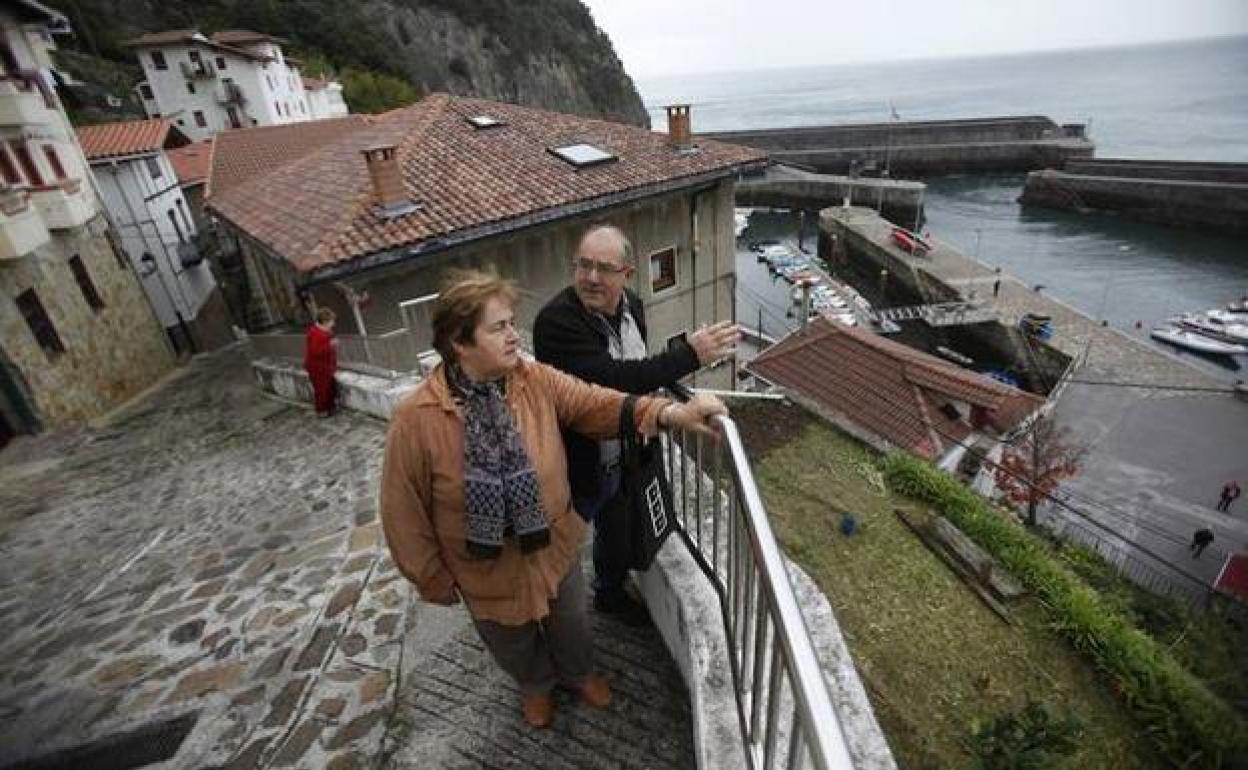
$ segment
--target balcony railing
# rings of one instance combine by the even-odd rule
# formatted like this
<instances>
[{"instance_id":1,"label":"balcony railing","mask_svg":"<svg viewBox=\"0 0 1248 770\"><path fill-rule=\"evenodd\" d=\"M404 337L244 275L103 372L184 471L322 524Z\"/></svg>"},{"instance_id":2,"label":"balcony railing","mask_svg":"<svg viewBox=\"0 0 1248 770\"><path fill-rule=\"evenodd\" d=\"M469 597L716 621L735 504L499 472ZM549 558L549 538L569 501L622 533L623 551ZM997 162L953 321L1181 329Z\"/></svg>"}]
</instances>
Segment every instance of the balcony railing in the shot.
<instances>
[{"instance_id":1,"label":"balcony railing","mask_svg":"<svg viewBox=\"0 0 1248 770\"><path fill-rule=\"evenodd\" d=\"M232 82L227 83L221 83L216 90L215 96L218 103L225 105L242 105L246 103L246 98L240 86Z\"/></svg>"},{"instance_id":2,"label":"balcony railing","mask_svg":"<svg viewBox=\"0 0 1248 770\"><path fill-rule=\"evenodd\" d=\"M682 539L718 594L727 639L741 731L750 767L756 770L784 767L795 770L809 763L819 770L853 770L843 729L826 687L823 674L735 424L730 418L716 418L722 440L716 444L682 431L667 435L665 442L666 458Z\"/></svg>"},{"instance_id":3,"label":"balcony railing","mask_svg":"<svg viewBox=\"0 0 1248 770\"><path fill-rule=\"evenodd\" d=\"M336 334L338 363L340 368L378 376L391 377L426 372L436 364L436 354L426 348L422 351L414 342L406 329L398 329L382 335L358 335ZM264 333L249 336L252 357L282 359L297 365L302 365L306 341L303 334Z\"/></svg>"},{"instance_id":4,"label":"balcony railing","mask_svg":"<svg viewBox=\"0 0 1248 770\"><path fill-rule=\"evenodd\" d=\"M83 188L81 179L66 179L54 185L30 188L31 195L48 229L72 229L86 224L96 213L94 203Z\"/></svg>"},{"instance_id":5,"label":"balcony railing","mask_svg":"<svg viewBox=\"0 0 1248 770\"><path fill-rule=\"evenodd\" d=\"M183 76L189 79L203 79L216 77L217 73L215 66L211 62L202 60L198 62L180 61L179 66Z\"/></svg>"}]
</instances>

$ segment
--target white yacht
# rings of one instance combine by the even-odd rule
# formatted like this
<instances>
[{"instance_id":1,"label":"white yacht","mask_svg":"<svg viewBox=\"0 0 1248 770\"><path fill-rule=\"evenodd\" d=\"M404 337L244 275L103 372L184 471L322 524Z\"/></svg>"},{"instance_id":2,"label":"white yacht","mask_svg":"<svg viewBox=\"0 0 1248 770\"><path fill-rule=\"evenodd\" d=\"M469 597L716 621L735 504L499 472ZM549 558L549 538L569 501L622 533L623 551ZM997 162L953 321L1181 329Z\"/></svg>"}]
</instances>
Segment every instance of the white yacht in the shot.
<instances>
[{"instance_id":1,"label":"white yacht","mask_svg":"<svg viewBox=\"0 0 1248 770\"><path fill-rule=\"evenodd\" d=\"M1211 311L1206 313L1196 314L1187 314L1171 319L1171 323L1177 324L1215 339L1235 344L1248 343L1248 318L1240 319L1231 317L1239 314Z\"/></svg>"},{"instance_id":2,"label":"white yacht","mask_svg":"<svg viewBox=\"0 0 1248 770\"><path fill-rule=\"evenodd\" d=\"M1248 346L1220 340L1196 331L1175 326L1158 326L1151 331L1152 338L1180 347L1204 353L1224 355L1241 355L1248 354Z\"/></svg>"}]
</instances>

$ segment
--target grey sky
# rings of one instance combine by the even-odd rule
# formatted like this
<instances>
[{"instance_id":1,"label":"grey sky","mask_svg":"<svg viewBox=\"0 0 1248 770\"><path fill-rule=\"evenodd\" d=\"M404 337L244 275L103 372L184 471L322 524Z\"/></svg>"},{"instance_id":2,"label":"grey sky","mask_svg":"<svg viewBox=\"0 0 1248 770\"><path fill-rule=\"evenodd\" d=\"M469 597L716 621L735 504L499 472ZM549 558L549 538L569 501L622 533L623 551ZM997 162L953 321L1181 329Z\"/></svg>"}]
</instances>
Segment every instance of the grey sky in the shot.
<instances>
[{"instance_id":1,"label":"grey sky","mask_svg":"<svg viewBox=\"0 0 1248 770\"><path fill-rule=\"evenodd\" d=\"M629 74L636 76L739 70L883 60L955 56L1110 45L1222 35L1248 35L1248 0L869 0L863 3L840 0L583 0L613 43Z\"/></svg>"}]
</instances>

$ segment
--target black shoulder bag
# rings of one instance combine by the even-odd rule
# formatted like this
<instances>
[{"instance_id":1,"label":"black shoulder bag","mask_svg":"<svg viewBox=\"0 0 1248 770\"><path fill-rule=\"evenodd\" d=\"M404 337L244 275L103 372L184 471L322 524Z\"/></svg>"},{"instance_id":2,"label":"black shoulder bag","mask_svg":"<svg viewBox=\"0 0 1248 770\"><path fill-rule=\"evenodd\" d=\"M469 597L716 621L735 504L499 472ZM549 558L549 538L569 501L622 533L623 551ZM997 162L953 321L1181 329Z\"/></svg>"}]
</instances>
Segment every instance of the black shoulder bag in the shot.
<instances>
[{"instance_id":1,"label":"black shoulder bag","mask_svg":"<svg viewBox=\"0 0 1248 770\"><path fill-rule=\"evenodd\" d=\"M666 539L676 528L675 510L670 486L664 472L661 445L657 440L643 443L635 427L635 405L638 397L630 395L624 401L620 419L621 463L621 481L614 512L613 533L623 536L615 539L621 550L627 549L627 554L620 553L622 560L630 569L645 570L649 568Z\"/></svg>"}]
</instances>

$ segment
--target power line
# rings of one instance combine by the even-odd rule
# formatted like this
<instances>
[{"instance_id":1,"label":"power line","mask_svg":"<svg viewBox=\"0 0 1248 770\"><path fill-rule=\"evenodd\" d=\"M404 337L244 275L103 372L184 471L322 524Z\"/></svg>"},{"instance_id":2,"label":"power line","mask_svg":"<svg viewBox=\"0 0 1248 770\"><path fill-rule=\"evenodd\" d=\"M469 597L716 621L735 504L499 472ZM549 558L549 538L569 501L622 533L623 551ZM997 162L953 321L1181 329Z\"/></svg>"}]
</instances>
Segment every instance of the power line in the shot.
<instances>
[{"instance_id":1,"label":"power line","mask_svg":"<svg viewBox=\"0 0 1248 770\"><path fill-rule=\"evenodd\" d=\"M1110 387L1135 388L1162 390L1222 393L1232 395L1236 393L1235 388L1219 388L1213 387L1153 384L1122 381L1085 380L1081 379L1069 378L1065 382L1072 383Z\"/></svg>"}]
</instances>

